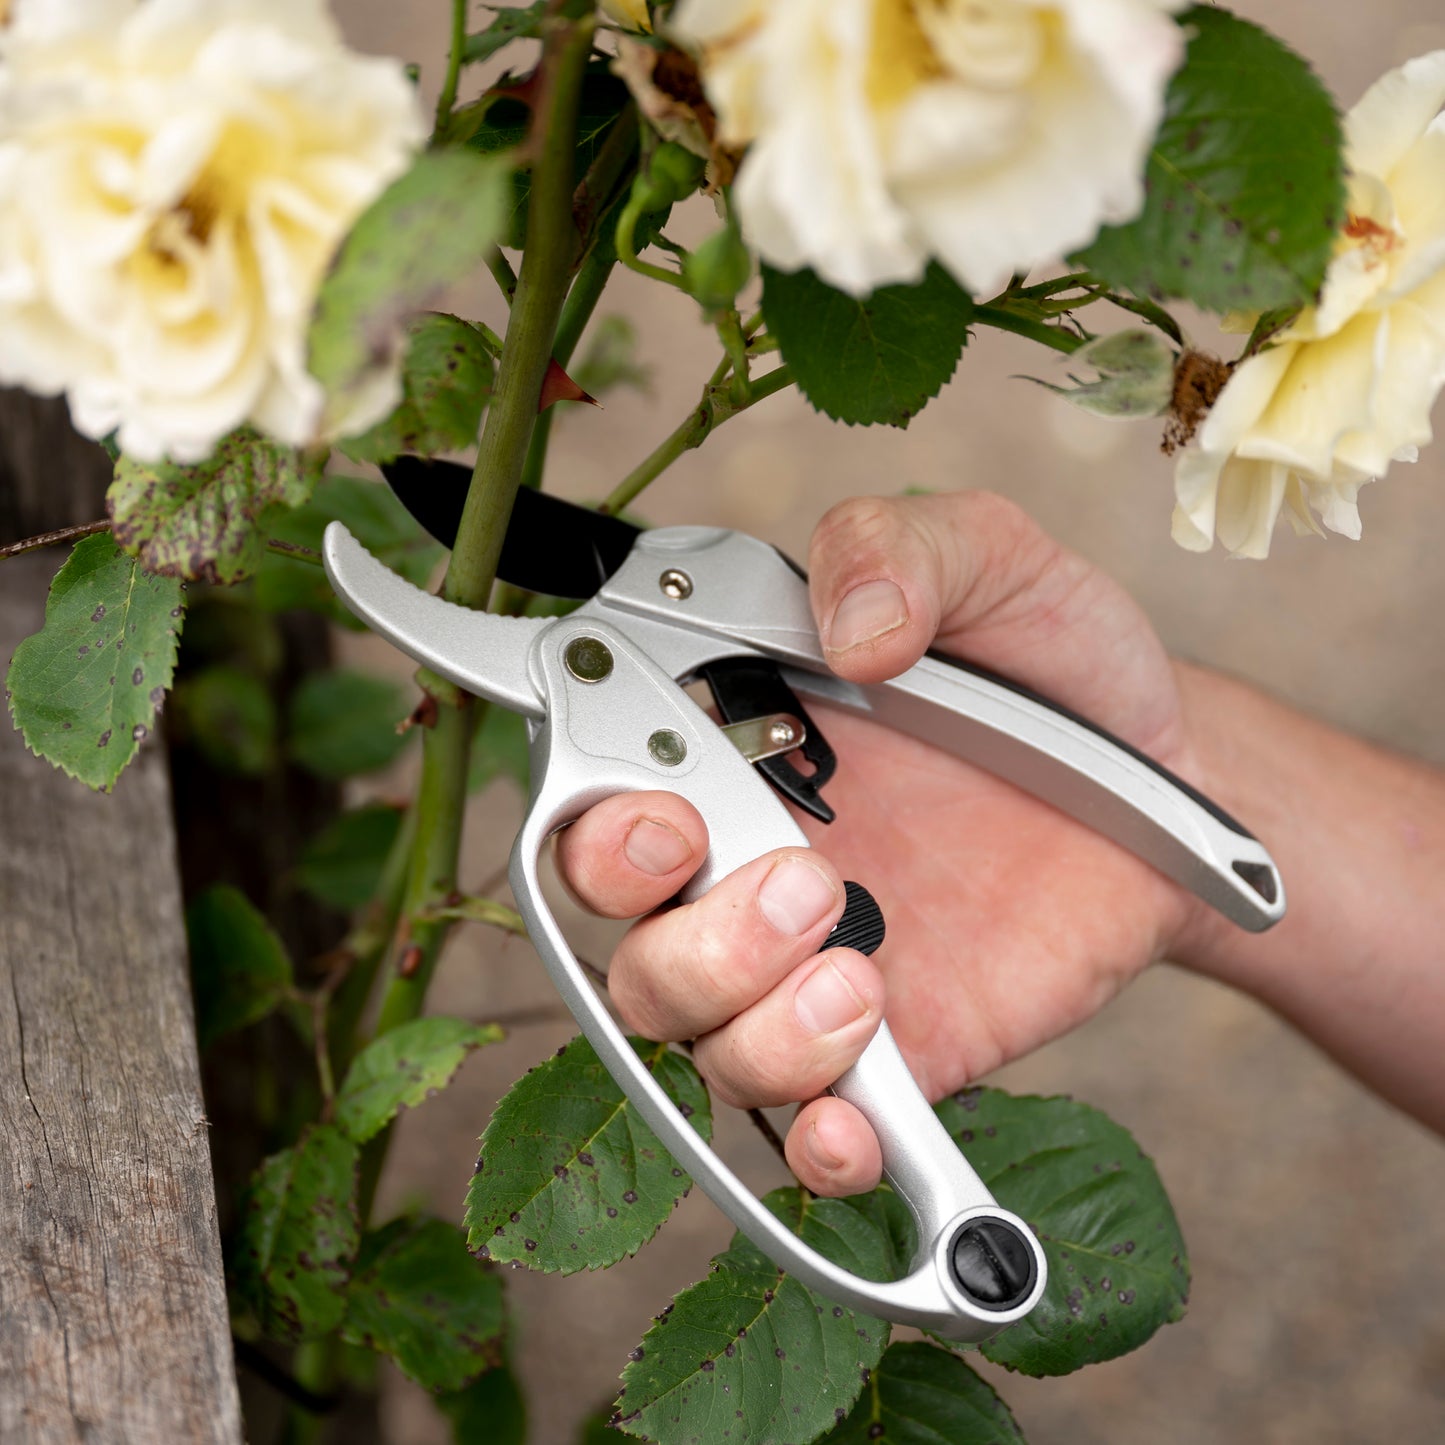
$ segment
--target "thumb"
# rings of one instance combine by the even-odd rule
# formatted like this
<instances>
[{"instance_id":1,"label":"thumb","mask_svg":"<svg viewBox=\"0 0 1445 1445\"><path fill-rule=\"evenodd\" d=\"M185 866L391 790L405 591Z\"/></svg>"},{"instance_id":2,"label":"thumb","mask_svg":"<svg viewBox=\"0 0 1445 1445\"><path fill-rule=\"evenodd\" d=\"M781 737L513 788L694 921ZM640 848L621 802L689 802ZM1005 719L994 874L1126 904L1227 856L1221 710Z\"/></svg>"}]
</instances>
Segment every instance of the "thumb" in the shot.
<instances>
[{"instance_id":1,"label":"thumb","mask_svg":"<svg viewBox=\"0 0 1445 1445\"><path fill-rule=\"evenodd\" d=\"M1181 746L1178 692L1168 655L1144 614L1120 586L1080 556L1051 539L1016 504L984 491L918 497L849 499L826 514L813 535L809 559L812 600L827 660L837 674L855 682L878 682L901 674L931 647L999 673L1165 760Z\"/></svg>"}]
</instances>

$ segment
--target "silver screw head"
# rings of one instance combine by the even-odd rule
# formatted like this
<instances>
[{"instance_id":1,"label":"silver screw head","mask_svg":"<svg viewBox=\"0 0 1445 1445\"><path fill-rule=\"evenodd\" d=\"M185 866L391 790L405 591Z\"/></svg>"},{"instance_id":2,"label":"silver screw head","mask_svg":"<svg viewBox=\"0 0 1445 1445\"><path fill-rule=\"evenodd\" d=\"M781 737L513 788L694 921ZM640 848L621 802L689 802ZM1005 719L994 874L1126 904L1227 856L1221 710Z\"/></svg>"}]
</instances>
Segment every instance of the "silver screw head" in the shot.
<instances>
[{"instance_id":1,"label":"silver screw head","mask_svg":"<svg viewBox=\"0 0 1445 1445\"><path fill-rule=\"evenodd\" d=\"M605 679L613 670L613 657L605 643L598 638L584 635L574 638L567 644L564 654L565 664L572 675L581 681L591 683Z\"/></svg>"},{"instance_id":2,"label":"silver screw head","mask_svg":"<svg viewBox=\"0 0 1445 1445\"><path fill-rule=\"evenodd\" d=\"M795 731L791 723L783 720L777 720L771 726L769 732L770 741L776 745L780 746L793 742L795 735Z\"/></svg>"},{"instance_id":3,"label":"silver screw head","mask_svg":"<svg viewBox=\"0 0 1445 1445\"><path fill-rule=\"evenodd\" d=\"M683 763L687 753L686 743L680 734L670 729L660 729L653 732L648 740L648 751L654 761L663 766L672 767Z\"/></svg>"},{"instance_id":4,"label":"silver screw head","mask_svg":"<svg viewBox=\"0 0 1445 1445\"><path fill-rule=\"evenodd\" d=\"M674 600L683 600L689 597L693 590L692 579L684 572L677 569L667 569L659 577L659 586L665 595Z\"/></svg>"}]
</instances>

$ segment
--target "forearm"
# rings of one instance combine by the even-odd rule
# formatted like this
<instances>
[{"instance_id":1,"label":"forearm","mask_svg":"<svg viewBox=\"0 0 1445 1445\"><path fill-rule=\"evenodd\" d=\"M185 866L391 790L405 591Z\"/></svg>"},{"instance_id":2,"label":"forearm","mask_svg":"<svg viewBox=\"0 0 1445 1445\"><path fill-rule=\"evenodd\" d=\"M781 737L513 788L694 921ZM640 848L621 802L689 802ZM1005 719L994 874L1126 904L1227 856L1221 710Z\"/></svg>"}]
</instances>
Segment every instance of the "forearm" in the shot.
<instances>
[{"instance_id":1,"label":"forearm","mask_svg":"<svg viewBox=\"0 0 1445 1445\"><path fill-rule=\"evenodd\" d=\"M1445 774L1321 724L1230 678L1183 665L1178 669L1190 739L1208 792L1259 836L1275 855L1288 893L1288 916L1268 934L1250 935L1213 918L1197 917L1180 941L1179 963L1252 994L1280 1013L1376 1091L1441 1132L1445 1132Z\"/></svg>"}]
</instances>

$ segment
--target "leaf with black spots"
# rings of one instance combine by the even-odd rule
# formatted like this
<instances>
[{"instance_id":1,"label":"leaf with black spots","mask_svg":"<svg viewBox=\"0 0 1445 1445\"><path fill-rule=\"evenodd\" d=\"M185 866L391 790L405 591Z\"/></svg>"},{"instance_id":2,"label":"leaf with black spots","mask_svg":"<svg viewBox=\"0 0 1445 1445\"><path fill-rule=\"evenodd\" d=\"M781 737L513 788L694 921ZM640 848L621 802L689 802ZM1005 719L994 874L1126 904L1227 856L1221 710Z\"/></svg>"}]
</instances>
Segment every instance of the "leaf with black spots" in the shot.
<instances>
[{"instance_id":1,"label":"leaf with black spots","mask_svg":"<svg viewBox=\"0 0 1445 1445\"><path fill-rule=\"evenodd\" d=\"M482 1138L479 1163L467 1195L468 1245L496 1260L514 1261L542 1271L566 1273L608 1267L641 1248L661 1226L691 1182L601 1063L591 1045L579 1037L518 1080L500 1103ZM634 1048L704 1140L711 1137L712 1119L707 1091L691 1062L664 1044L633 1040Z\"/></svg>"},{"instance_id":2,"label":"leaf with black spots","mask_svg":"<svg viewBox=\"0 0 1445 1445\"><path fill-rule=\"evenodd\" d=\"M366 1236L357 1256L348 1293L342 1339L389 1356L411 1379L432 1390L457 1391L501 1363L506 1321L502 1284L497 1274L471 1257L459 1230L439 1220L402 1220Z\"/></svg>"},{"instance_id":3,"label":"leaf with black spots","mask_svg":"<svg viewBox=\"0 0 1445 1445\"><path fill-rule=\"evenodd\" d=\"M310 453L278 445L244 428L224 437L209 460L193 465L141 463L122 454L106 497L116 542L152 573L231 585L254 573L264 554L266 535L259 521L274 506L293 508L307 501L321 475L325 452Z\"/></svg>"},{"instance_id":4,"label":"leaf with black spots","mask_svg":"<svg viewBox=\"0 0 1445 1445\"><path fill-rule=\"evenodd\" d=\"M953 375L965 345L974 308L971 299L941 267L933 263L919 284L887 286L860 300L829 286L810 270L787 273L763 265L763 311L769 328L804 395L818 411L849 424L905 426Z\"/></svg>"},{"instance_id":5,"label":"leaf with black spots","mask_svg":"<svg viewBox=\"0 0 1445 1445\"><path fill-rule=\"evenodd\" d=\"M183 609L182 586L176 579L152 576L118 548L110 535L98 534L80 540L51 583L42 630L25 639L15 652L5 683L11 716L30 750L92 789L109 790L148 734L173 677Z\"/></svg>"},{"instance_id":6,"label":"leaf with black spots","mask_svg":"<svg viewBox=\"0 0 1445 1445\"><path fill-rule=\"evenodd\" d=\"M900 1342L889 1345L851 1415L824 1439L823 1445L862 1445L881 1440L887 1445L1025 1445L1023 1436L1006 1405L963 1359L952 1352L924 1342Z\"/></svg>"},{"instance_id":7,"label":"leaf with black spots","mask_svg":"<svg viewBox=\"0 0 1445 1445\"><path fill-rule=\"evenodd\" d=\"M624 1370L614 1426L624 1432L661 1445L722 1438L733 1430L738 1440L781 1445L805 1445L846 1417L882 1356L889 1334L888 1323L833 1304L782 1271L740 1234L716 1260L712 1275L682 1291L650 1328ZM896 1263L891 1242L870 1215L845 1199L817 1199L796 1188L775 1190L762 1201L807 1243L841 1266L871 1280L891 1277Z\"/></svg>"},{"instance_id":8,"label":"leaf with black spots","mask_svg":"<svg viewBox=\"0 0 1445 1445\"><path fill-rule=\"evenodd\" d=\"M1180 297L1208 310L1257 312L1309 303L1321 286L1344 216L1343 135L1335 103L1306 61L1261 28L1214 6L1197 5L1176 17L1191 37L1185 61L1167 88L1165 116L1146 165L1144 209L1132 222L1107 228L1074 260L1114 287L1157 299Z\"/></svg>"},{"instance_id":9,"label":"leaf with black spots","mask_svg":"<svg viewBox=\"0 0 1445 1445\"><path fill-rule=\"evenodd\" d=\"M1187 1255L1179 1226L1155 1167L1128 1132L1098 1110L1066 1098L1015 1097L995 1089L968 1089L938 1104L935 1110L1000 1204L1021 1216L1037 1233L1048 1261L1049 1279L1042 1299L1030 1314L981 1346L987 1358L1028 1375L1057 1375L1137 1349L1163 1325L1183 1317L1189 1286Z\"/></svg>"},{"instance_id":10,"label":"leaf with black spots","mask_svg":"<svg viewBox=\"0 0 1445 1445\"><path fill-rule=\"evenodd\" d=\"M200 1049L205 1050L214 1040L266 1017L287 997L293 983L292 965L283 943L265 919L241 892L229 885L215 885L198 894L187 909L186 924Z\"/></svg>"},{"instance_id":11,"label":"leaf with black spots","mask_svg":"<svg viewBox=\"0 0 1445 1445\"><path fill-rule=\"evenodd\" d=\"M476 1025L458 1017L434 1016L406 1022L378 1036L355 1058L337 1095L335 1115L338 1125L359 1144L378 1134L402 1109L415 1107L448 1085L469 1052L481 1046L500 1041L504 1034L497 1025Z\"/></svg>"},{"instance_id":12,"label":"leaf with black spots","mask_svg":"<svg viewBox=\"0 0 1445 1445\"><path fill-rule=\"evenodd\" d=\"M253 1175L231 1264L239 1296L269 1336L295 1341L328 1333L340 1324L346 1312L346 1290L360 1234L356 1199L359 1158L357 1147L336 1127L324 1124L307 1127L296 1146L268 1157Z\"/></svg>"}]
</instances>

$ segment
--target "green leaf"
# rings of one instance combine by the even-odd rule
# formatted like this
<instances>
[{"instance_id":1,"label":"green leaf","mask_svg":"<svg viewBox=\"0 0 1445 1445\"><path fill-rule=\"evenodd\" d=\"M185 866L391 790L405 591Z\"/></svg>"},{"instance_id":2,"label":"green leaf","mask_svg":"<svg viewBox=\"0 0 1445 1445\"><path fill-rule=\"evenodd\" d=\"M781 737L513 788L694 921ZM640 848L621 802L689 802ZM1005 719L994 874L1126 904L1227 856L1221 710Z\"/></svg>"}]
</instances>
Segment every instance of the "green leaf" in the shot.
<instances>
[{"instance_id":1,"label":"green leaf","mask_svg":"<svg viewBox=\"0 0 1445 1445\"><path fill-rule=\"evenodd\" d=\"M357 1258L347 1296L342 1338L391 1357L408 1376L429 1389L455 1391L501 1363L506 1320L501 1279L470 1256L458 1229L439 1220L399 1220L366 1237Z\"/></svg>"},{"instance_id":2,"label":"green leaf","mask_svg":"<svg viewBox=\"0 0 1445 1445\"><path fill-rule=\"evenodd\" d=\"M497 777L503 776L512 778L525 794L529 785L529 742L525 718L495 704L487 707L475 735L467 782L468 793L479 791Z\"/></svg>"},{"instance_id":3,"label":"green leaf","mask_svg":"<svg viewBox=\"0 0 1445 1445\"><path fill-rule=\"evenodd\" d=\"M504 1033L497 1025L474 1025L460 1018L437 1016L409 1021L379 1036L355 1058L337 1096L335 1115L338 1125L359 1144L373 1138L405 1108L415 1107L448 1085L468 1053L479 1046L500 1041Z\"/></svg>"},{"instance_id":4,"label":"green leaf","mask_svg":"<svg viewBox=\"0 0 1445 1445\"><path fill-rule=\"evenodd\" d=\"M341 778L376 771L390 764L408 743L411 733L398 734L397 726L409 713L402 688L383 679L348 669L309 674L292 695L289 718L288 752L301 766L324 778Z\"/></svg>"},{"instance_id":5,"label":"green leaf","mask_svg":"<svg viewBox=\"0 0 1445 1445\"><path fill-rule=\"evenodd\" d=\"M1306 62L1262 29L1223 10L1199 4L1177 17L1191 36L1185 63L1169 85L1164 120L1148 161L1144 210L1132 223L1106 229L1075 260L1112 286L1155 298L1180 297L1206 309L1258 311L1309 302L1321 286L1344 215L1342 132L1334 102Z\"/></svg>"},{"instance_id":6,"label":"green leaf","mask_svg":"<svg viewBox=\"0 0 1445 1445\"><path fill-rule=\"evenodd\" d=\"M467 36L462 54L463 64L483 62L516 39L535 39L541 35L541 24L547 8L547 0L536 0L536 3L523 7L496 7L495 17L486 30Z\"/></svg>"},{"instance_id":7,"label":"green leaf","mask_svg":"<svg viewBox=\"0 0 1445 1445\"><path fill-rule=\"evenodd\" d=\"M215 885L198 894L187 909L186 920L200 1049L205 1050L215 1039L264 1018L284 999L293 983L292 966L284 945L262 915L240 891L228 885Z\"/></svg>"},{"instance_id":8,"label":"green leaf","mask_svg":"<svg viewBox=\"0 0 1445 1445\"><path fill-rule=\"evenodd\" d=\"M580 1036L521 1078L501 1101L483 1136L479 1162L468 1192L466 1219L469 1246L488 1257L562 1274L607 1267L634 1253L655 1234L691 1183L603 1066L592 1047ZM705 1141L711 1136L712 1120L707 1092L690 1061L662 1044L633 1040L633 1047Z\"/></svg>"},{"instance_id":9,"label":"green leaf","mask_svg":"<svg viewBox=\"0 0 1445 1445\"><path fill-rule=\"evenodd\" d=\"M613 124L631 99L626 85L609 71L609 62L605 60L591 64L581 85L573 175L574 184L581 181ZM488 154L510 151L522 144L530 125L531 109L521 101L504 96L499 99L484 98L475 122L467 127L465 144L469 149ZM512 172L510 197L505 208L507 217L501 232L502 244L519 249L523 245L531 186L531 170L523 168Z\"/></svg>"},{"instance_id":10,"label":"green leaf","mask_svg":"<svg viewBox=\"0 0 1445 1445\"><path fill-rule=\"evenodd\" d=\"M309 841L293 873L296 883L317 898L345 912L361 909L377 892L384 863L399 833L404 815L397 808L377 803L342 813Z\"/></svg>"},{"instance_id":11,"label":"green leaf","mask_svg":"<svg viewBox=\"0 0 1445 1445\"><path fill-rule=\"evenodd\" d=\"M402 371L403 399L391 416L361 435L341 441L338 448L353 461L383 463L403 453L431 456L444 451L465 449L476 441L484 404L492 389L493 357L478 327L454 316L432 313L414 320L408 327L408 343Z\"/></svg>"},{"instance_id":12,"label":"green leaf","mask_svg":"<svg viewBox=\"0 0 1445 1445\"><path fill-rule=\"evenodd\" d=\"M339 426L358 404L364 408L404 346L409 319L429 305L447 286L464 278L478 265L486 247L500 238L506 213L507 167L462 147L428 150L363 213L344 242L320 290L309 336L309 369L327 391L327 426Z\"/></svg>"},{"instance_id":13,"label":"green leaf","mask_svg":"<svg viewBox=\"0 0 1445 1445\"><path fill-rule=\"evenodd\" d=\"M1036 377L1026 377L1083 411L1099 416L1113 418L1139 418L1159 415L1169 408L1173 395L1176 352L1156 331L1132 328L1102 336L1083 345L1069 357L1069 367L1093 370L1093 380L1069 372L1070 387L1059 386Z\"/></svg>"},{"instance_id":14,"label":"green leaf","mask_svg":"<svg viewBox=\"0 0 1445 1445\"><path fill-rule=\"evenodd\" d=\"M325 528L331 520L341 520L369 551L392 570L417 585L425 587L445 550L421 529L385 484L354 477L329 475L318 484L310 501L293 512L273 516L268 527L272 536L319 553ZM255 578L254 589L256 601L270 612L301 608L319 612L354 630L364 630L364 625L339 603L318 560L296 559L267 553Z\"/></svg>"},{"instance_id":15,"label":"green leaf","mask_svg":"<svg viewBox=\"0 0 1445 1445\"><path fill-rule=\"evenodd\" d=\"M885 287L860 300L828 286L809 269L787 274L763 265L763 307L769 333L777 339L784 359L792 368L799 387L817 411L850 424L886 424L904 427L952 376L967 340L974 303L942 268L934 263L918 285Z\"/></svg>"},{"instance_id":16,"label":"green leaf","mask_svg":"<svg viewBox=\"0 0 1445 1445\"><path fill-rule=\"evenodd\" d=\"M80 540L51 583L43 627L17 647L5 681L11 716L30 750L93 789L110 789L147 734L173 676L183 607L180 583L148 574L118 549L110 536L99 534Z\"/></svg>"},{"instance_id":17,"label":"green leaf","mask_svg":"<svg viewBox=\"0 0 1445 1445\"><path fill-rule=\"evenodd\" d=\"M268 1157L256 1172L246 1199L233 1265L239 1295L266 1332L276 1338L298 1340L328 1333L340 1324L346 1312L346 1288L360 1237L356 1196L359 1154L356 1146L332 1125L308 1126L295 1147Z\"/></svg>"},{"instance_id":18,"label":"green leaf","mask_svg":"<svg viewBox=\"0 0 1445 1445\"><path fill-rule=\"evenodd\" d=\"M995 1089L969 1089L936 1105L937 1113L999 1202L1025 1219L1039 1236L1048 1261L1049 1281L1041 1301L1031 1314L981 1347L988 1359L1030 1375L1057 1375L1137 1349L1164 1324L1183 1317L1189 1282L1187 1256L1176 1218L1154 1166L1127 1131L1099 1111L1066 1098L1014 1097Z\"/></svg>"},{"instance_id":19,"label":"green leaf","mask_svg":"<svg viewBox=\"0 0 1445 1445\"><path fill-rule=\"evenodd\" d=\"M1005 1403L957 1354L922 1341L890 1344L856 1407L844 1422L826 1437L826 1445L862 1445L881 1439L889 1445L1024 1445L1024 1438Z\"/></svg>"},{"instance_id":20,"label":"green leaf","mask_svg":"<svg viewBox=\"0 0 1445 1445\"><path fill-rule=\"evenodd\" d=\"M520 1386L509 1368L502 1366L487 1372L463 1390L441 1396L436 1403L450 1421L453 1440L460 1445L527 1445L527 1424L525 1402Z\"/></svg>"},{"instance_id":21,"label":"green leaf","mask_svg":"<svg viewBox=\"0 0 1445 1445\"><path fill-rule=\"evenodd\" d=\"M173 701L189 740L212 765L224 771L245 775L260 775L274 766L277 750L277 716L274 702L268 685L249 670L218 664L187 675L176 688Z\"/></svg>"},{"instance_id":22,"label":"green leaf","mask_svg":"<svg viewBox=\"0 0 1445 1445\"><path fill-rule=\"evenodd\" d=\"M884 1321L852 1312L813 1293L738 1234L729 1249L715 1259L715 1273L681 1292L646 1335L625 1369L615 1426L627 1433L664 1445L721 1437L724 1421L739 1439L778 1445L804 1445L845 1417L882 1354L890 1329ZM804 1240L838 1264L870 1279L887 1278L892 1267L889 1244L872 1220L846 1199L816 1199L793 1187L775 1191L763 1201Z\"/></svg>"},{"instance_id":23,"label":"green leaf","mask_svg":"<svg viewBox=\"0 0 1445 1445\"><path fill-rule=\"evenodd\" d=\"M264 553L265 534L258 522L263 512L274 504L292 508L306 501L320 476L324 455L281 447L244 428L222 439L211 459L193 466L142 463L121 455L107 497L116 542L153 573L225 584L237 582L255 571Z\"/></svg>"}]
</instances>

